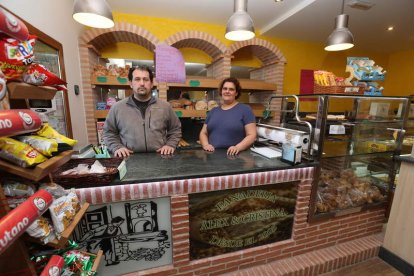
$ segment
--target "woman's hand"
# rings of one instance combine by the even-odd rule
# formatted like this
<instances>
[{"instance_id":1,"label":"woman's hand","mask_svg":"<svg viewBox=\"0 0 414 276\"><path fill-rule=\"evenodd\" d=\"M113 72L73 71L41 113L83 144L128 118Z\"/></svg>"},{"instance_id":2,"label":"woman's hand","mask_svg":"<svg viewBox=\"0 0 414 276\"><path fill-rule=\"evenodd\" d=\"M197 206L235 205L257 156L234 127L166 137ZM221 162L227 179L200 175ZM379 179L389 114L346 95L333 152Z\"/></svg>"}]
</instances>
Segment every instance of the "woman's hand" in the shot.
<instances>
[{"instance_id":1,"label":"woman's hand","mask_svg":"<svg viewBox=\"0 0 414 276\"><path fill-rule=\"evenodd\" d=\"M128 157L133 153L133 151L125 147L121 147L123 148L120 148L114 152L115 157L119 157L123 158Z\"/></svg>"},{"instance_id":2,"label":"woman's hand","mask_svg":"<svg viewBox=\"0 0 414 276\"><path fill-rule=\"evenodd\" d=\"M205 151L214 152L215 149L214 146L210 145L212 144L209 144L202 146Z\"/></svg>"},{"instance_id":3,"label":"woman's hand","mask_svg":"<svg viewBox=\"0 0 414 276\"><path fill-rule=\"evenodd\" d=\"M240 151L238 147L236 146L232 146L230 147L229 147L227 151L227 155L235 155L239 154Z\"/></svg>"}]
</instances>

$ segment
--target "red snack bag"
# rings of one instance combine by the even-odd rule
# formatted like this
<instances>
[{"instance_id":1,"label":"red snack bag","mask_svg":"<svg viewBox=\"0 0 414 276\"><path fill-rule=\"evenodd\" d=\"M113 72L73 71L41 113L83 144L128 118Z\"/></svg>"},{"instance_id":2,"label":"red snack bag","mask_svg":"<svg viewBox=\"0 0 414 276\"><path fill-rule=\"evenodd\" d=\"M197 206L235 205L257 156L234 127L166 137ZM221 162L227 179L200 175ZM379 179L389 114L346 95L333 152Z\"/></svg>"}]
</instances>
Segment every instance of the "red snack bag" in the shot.
<instances>
[{"instance_id":1,"label":"red snack bag","mask_svg":"<svg viewBox=\"0 0 414 276\"><path fill-rule=\"evenodd\" d=\"M57 255L53 255L40 275L41 276L57 276L61 275L62 270L65 264L64 259L63 257Z\"/></svg>"},{"instance_id":2,"label":"red snack bag","mask_svg":"<svg viewBox=\"0 0 414 276\"><path fill-rule=\"evenodd\" d=\"M49 86L62 85L66 85L66 82L59 78L42 65L41 64L34 63L30 65L29 65L23 75L23 81L29 84L31 84L39 86Z\"/></svg>"},{"instance_id":3,"label":"red snack bag","mask_svg":"<svg viewBox=\"0 0 414 276\"><path fill-rule=\"evenodd\" d=\"M24 41L20 42L18 40L1 36L0 43L0 69L4 73L6 80L19 79L26 69L27 65L31 64L33 62L34 54L34 48L36 37L29 34L29 40Z\"/></svg>"},{"instance_id":4,"label":"red snack bag","mask_svg":"<svg viewBox=\"0 0 414 276\"><path fill-rule=\"evenodd\" d=\"M0 32L2 32L13 38L23 41L27 40L29 36L29 33L27 28L25 24L20 20L7 11L0 7Z\"/></svg>"},{"instance_id":5,"label":"red snack bag","mask_svg":"<svg viewBox=\"0 0 414 276\"><path fill-rule=\"evenodd\" d=\"M4 252L20 235L24 233L26 229L30 226L33 221L45 212L53 201L52 195L45 190L39 190L20 205L14 209L5 216L0 220L0 254Z\"/></svg>"},{"instance_id":6,"label":"red snack bag","mask_svg":"<svg viewBox=\"0 0 414 276\"><path fill-rule=\"evenodd\" d=\"M40 118L37 113L29 109L16 109L12 110L0 110L0 137L16 135L35 131L41 127L42 122Z\"/></svg>"}]
</instances>

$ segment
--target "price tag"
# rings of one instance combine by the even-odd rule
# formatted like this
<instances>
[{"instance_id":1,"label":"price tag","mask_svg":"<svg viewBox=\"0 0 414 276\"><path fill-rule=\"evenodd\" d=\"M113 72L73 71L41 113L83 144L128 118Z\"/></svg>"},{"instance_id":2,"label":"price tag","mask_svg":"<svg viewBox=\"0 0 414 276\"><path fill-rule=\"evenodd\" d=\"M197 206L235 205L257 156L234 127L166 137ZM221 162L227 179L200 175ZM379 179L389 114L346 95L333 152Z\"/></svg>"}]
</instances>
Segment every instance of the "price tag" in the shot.
<instances>
[{"instance_id":1,"label":"price tag","mask_svg":"<svg viewBox=\"0 0 414 276\"><path fill-rule=\"evenodd\" d=\"M342 125L330 125L329 132L329 134L345 134L345 127Z\"/></svg>"},{"instance_id":2,"label":"price tag","mask_svg":"<svg viewBox=\"0 0 414 276\"><path fill-rule=\"evenodd\" d=\"M357 93L359 91L359 87L346 87L344 90L345 93Z\"/></svg>"},{"instance_id":3,"label":"price tag","mask_svg":"<svg viewBox=\"0 0 414 276\"><path fill-rule=\"evenodd\" d=\"M190 80L189 82L189 86L192 87L199 87L200 85L200 81L198 80Z\"/></svg>"},{"instance_id":4,"label":"price tag","mask_svg":"<svg viewBox=\"0 0 414 276\"><path fill-rule=\"evenodd\" d=\"M107 77L105 76L97 76L97 81L99 82L106 83L107 81Z\"/></svg>"},{"instance_id":5,"label":"price tag","mask_svg":"<svg viewBox=\"0 0 414 276\"><path fill-rule=\"evenodd\" d=\"M124 85L128 83L128 79L126 78L117 77L117 80L119 83Z\"/></svg>"},{"instance_id":6,"label":"price tag","mask_svg":"<svg viewBox=\"0 0 414 276\"><path fill-rule=\"evenodd\" d=\"M120 180L125 176L127 171L126 164L125 160L124 159L118 167L118 171Z\"/></svg>"}]
</instances>

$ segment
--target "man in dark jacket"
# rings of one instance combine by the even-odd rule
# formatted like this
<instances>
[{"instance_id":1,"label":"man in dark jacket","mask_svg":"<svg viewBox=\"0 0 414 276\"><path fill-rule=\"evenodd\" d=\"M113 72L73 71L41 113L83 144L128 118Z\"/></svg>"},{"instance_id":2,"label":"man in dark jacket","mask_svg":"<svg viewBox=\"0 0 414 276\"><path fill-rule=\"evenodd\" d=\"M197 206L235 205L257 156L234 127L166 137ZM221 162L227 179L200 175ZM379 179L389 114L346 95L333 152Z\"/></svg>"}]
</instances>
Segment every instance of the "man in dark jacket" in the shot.
<instances>
[{"instance_id":1,"label":"man in dark jacket","mask_svg":"<svg viewBox=\"0 0 414 276\"><path fill-rule=\"evenodd\" d=\"M110 151L117 157L126 157L135 152L157 152L166 155L173 154L177 145L181 138L181 123L169 103L152 97L153 77L152 71L145 66L131 68L128 75L129 83L133 91L133 95L116 103L111 108L105 122L103 135L104 141Z\"/></svg>"}]
</instances>

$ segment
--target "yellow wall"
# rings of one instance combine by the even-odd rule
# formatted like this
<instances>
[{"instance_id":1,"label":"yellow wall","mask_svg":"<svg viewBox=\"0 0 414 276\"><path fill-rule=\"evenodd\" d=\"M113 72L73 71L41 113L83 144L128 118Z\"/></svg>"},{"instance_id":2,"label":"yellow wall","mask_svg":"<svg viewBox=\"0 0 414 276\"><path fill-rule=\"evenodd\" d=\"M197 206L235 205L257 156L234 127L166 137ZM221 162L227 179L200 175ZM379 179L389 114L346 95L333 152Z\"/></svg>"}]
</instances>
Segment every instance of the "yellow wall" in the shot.
<instances>
[{"instance_id":1,"label":"yellow wall","mask_svg":"<svg viewBox=\"0 0 414 276\"><path fill-rule=\"evenodd\" d=\"M279 48L286 59L283 94L299 94L300 69L318 69L330 71L338 76L349 77L345 70L347 56L365 56L370 58L388 71L385 81L379 84L385 87L384 95L392 95L413 94L414 92L406 90L411 86L408 80L413 78L413 70L408 75L406 71L411 69L409 65L409 61L414 59L414 51L403 52L391 55L369 51L362 51L350 50L338 52L325 52L322 44L263 36L258 35L258 38L264 39L272 43ZM122 14L114 12L114 17L115 21L126 22L137 25L147 30L157 37L161 41L163 41L173 34L186 30L196 30L208 33L220 40L225 46L229 46L234 42L224 39L225 26L210 24L144 16L140 15ZM105 57L110 57L113 55L119 58L120 49L126 53L126 58L139 57L143 59L151 59L148 51L138 45L130 49L127 43L119 43L113 48L109 47L104 50ZM243 66L260 67L260 61L250 53L246 51L240 51L233 61L234 65ZM191 62L201 62L205 63L211 59L199 50L186 48L181 50L186 61ZM411 58L406 58L408 54Z\"/></svg>"},{"instance_id":2,"label":"yellow wall","mask_svg":"<svg viewBox=\"0 0 414 276\"><path fill-rule=\"evenodd\" d=\"M390 57L388 67L385 67L388 72L386 78L385 85L386 83L386 88L384 91L384 95L400 95L404 96L409 95L414 95L414 87L412 83L414 79L414 50L410 50L391 54Z\"/></svg>"}]
</instances>

